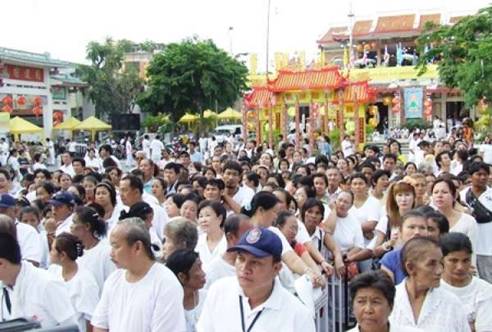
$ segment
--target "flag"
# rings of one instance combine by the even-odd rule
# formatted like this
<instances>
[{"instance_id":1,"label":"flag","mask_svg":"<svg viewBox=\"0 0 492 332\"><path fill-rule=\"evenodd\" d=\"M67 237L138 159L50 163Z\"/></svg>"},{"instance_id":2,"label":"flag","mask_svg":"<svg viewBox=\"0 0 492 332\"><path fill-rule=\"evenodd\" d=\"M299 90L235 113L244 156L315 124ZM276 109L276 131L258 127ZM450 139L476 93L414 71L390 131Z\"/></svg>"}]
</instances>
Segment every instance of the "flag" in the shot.
<instances>
[{"instance_id":1,"label":"flag","mask_svg":"<svg viewBox=\"0 0 492 332\"><path fill-rule=\"evenodd\" d=\"M343 62L344 68L348 68L349 60L349 54L348 49L346 46L344 49L343 60Z\"/></svg>"}]
</instances>

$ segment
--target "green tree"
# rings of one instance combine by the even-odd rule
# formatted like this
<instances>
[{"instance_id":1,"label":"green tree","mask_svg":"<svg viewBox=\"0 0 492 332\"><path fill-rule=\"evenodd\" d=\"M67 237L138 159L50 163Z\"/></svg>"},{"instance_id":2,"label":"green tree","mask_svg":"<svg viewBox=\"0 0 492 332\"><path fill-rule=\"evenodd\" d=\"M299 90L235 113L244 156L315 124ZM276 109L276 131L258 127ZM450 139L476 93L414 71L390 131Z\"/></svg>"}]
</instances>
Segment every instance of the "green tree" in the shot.
<instances>
[{"instance_id":1,"label":"green tree","mask_svg":"<svg viewBox=\"0 0 492 332\"><path fill-rule=\"evenodd\" d=\"M492 6L480 10L477 14L465 17L452 26L440 26L433 24L427 24L425 32L417 39L418 50L421 55L417 67L423 75L429 62L437 62L440 80L447 86L453 88L458 88L463 92L465 104L470 107L474 107L484 97L488 100L492 100Z\"/></svg>"},{"instance_id":2,"label":"green tree","mask_svg":"<svg viewBox=\"0 0 492 332\"><path fill-rule=\"evenodd\" d=\"M105 117L112 115L131 112L135 103L137 96L143 91L143 80L139 78L138 68L130 66L123 67L124 54L132 51L135 44L127 40L114 41L109 38L103 43L93 41L88 44L86 58L90 61L90 65L82 65L78 67L78 72L82 80L86 81L89 87L87 92L90 99L95 104L96 116Z\"/></svg>"},{"instance_id":3,"label":"green tree","mask_svg":"<svg viewBox=\"0 0 492 332\"><path fill-rule=\"evenodd\" d=\"M161 112L170 114L175 123L186 112L198 113L203 119L203 110L216 108L223 109L233 104L247 88L246 84L248 71L245 65L235 59L219 48L210 40L201 40L195 38L167 45L165 49L154 57L147 69L148 81L148 88L139 99L138 103L144 111L155 114Z\"/></svg>"}]
</instances>

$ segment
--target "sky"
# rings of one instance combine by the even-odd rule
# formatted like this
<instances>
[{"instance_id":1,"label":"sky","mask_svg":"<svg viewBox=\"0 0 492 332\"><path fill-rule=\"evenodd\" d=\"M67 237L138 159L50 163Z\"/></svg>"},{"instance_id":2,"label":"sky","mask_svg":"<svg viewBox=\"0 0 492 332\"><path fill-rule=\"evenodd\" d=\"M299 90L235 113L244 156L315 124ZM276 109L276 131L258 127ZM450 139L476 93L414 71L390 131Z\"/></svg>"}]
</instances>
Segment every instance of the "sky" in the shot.
<instances>
[{"instance_id":1,"label":"sky","mask_svg":"<svg viewBox=\"0 0 492 332\"><path fill-rule=\"evenodd\" d=\"M117 40L123 38L139 42L150 40L166 43L176 42L195 35L201 38L213 39L218 46L233 53L258 53L258 67L265 65L266 51L266 33L268 0L131 0L2 0L2 26L0 36L0 47L5 47L41 53L48 52L53 58L86 64L85 53L87 44L92 40L103 41L107 36ZM288 52L305 51L308 59L314 57L318 51L316 41L332 26L346 25L348 21L347 15L351 6L356 18L366 18L395 13L427 13L439 11L455 16L464 13L470 13L488 5L490 0L469 0L463 1L451 0L375 0L371 1L365 0L270 0L270 61L274 52Z\"/></svg>"}]
</instances>

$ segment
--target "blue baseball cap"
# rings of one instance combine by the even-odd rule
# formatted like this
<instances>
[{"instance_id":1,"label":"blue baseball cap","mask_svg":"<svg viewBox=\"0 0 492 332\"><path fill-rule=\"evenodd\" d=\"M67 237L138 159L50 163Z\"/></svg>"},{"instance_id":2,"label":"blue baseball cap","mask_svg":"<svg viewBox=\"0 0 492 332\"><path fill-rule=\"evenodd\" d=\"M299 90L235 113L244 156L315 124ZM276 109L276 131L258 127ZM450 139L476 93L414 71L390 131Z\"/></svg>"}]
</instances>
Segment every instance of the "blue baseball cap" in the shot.
<instances>
[{"instance_id":1,"label":"blue baseball cap","mask_svg":"<svg viewBox=\"0 0 492 332\"><path fill-rule=\"evenodd\" d=\"M74 206L76 202L75 201L75 197L69 192L64 191L66 192L59 192L53 196L51 200L48 201L48 203L54 205L54 206L67 205Z\"/></svg>"},{"instance_id":2,"label":"blue baseball cap","mask_svg":"<svg viewBox=\"0 0 492 332\"><path fill-rule=\"evenodd\" d=\"M0 196L0 208L10 208L15 206L16 204L16 199L14 199L11 195L7 194L4 194Z\"/></svg>"},{"instance_id":3,"label":"blue baseball cap","mask_svg":"<svg viewBox=\"0 0 492 332\"><path fill-rule=\"evenodd\" d=\"M272 231L266 228L259 227L255 227L244 234L236 245L232 247L227 250L228 252L235 251L244 251L249 253L258 258L262 258L270 256L280 258L282 254L282 243L278 235L277 235Z\"/></svg>"}]
</instances>

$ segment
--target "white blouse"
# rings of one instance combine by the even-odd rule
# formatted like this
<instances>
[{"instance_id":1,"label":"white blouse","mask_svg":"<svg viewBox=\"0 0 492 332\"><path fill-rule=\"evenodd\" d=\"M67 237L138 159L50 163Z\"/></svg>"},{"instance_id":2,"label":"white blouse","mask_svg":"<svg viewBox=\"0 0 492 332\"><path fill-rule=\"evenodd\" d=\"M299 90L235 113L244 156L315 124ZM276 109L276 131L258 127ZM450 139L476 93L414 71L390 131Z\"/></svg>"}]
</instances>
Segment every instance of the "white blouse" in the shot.
<instances>
[{"instance_id":1,"label":"white blouse","mask_svg":"<svg viewBox=\"0 0 492 332\"><path fill-rule=\"evenodd\" d=\"M396 291L393 310L390 317L391 324L399 324L399 325L419 328L427 332L469 332L470 328L466 316L463 305L457 296L441 288L430 289L427 293L418 318L416 321L415 319L406 288L406 279L396 286Z\"/></svg>"}]
</instances>

